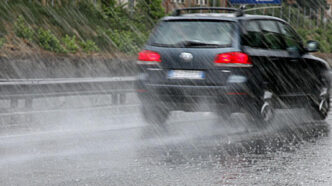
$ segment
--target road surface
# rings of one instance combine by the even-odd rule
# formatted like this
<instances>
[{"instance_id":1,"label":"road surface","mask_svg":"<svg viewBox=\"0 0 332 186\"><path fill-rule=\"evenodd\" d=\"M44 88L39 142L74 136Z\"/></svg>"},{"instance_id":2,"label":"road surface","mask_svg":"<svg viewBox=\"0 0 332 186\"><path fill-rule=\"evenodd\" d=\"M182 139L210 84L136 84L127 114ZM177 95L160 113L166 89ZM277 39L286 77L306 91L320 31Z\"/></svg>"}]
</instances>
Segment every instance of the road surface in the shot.
<instances>
[{"instance_id":1,"label":"road surface","mask_svg":"<svg viewBox=\"0 0 332 186\"><path fill-rule=\"evenodd\" d=\"M164 130L149 126L142 119L138 108L119 110L105 109L67 111L52 113L42 113L32 116L18 115L10 120L1 118L0 147L0 185L138 185L332 185L332 138L330 134L331 116L324 122L313 122L304 110L281 110L272 126L265 129L260 129L247 123L246 118L240 114L234 114L230 123L220 122L213 113L187 113L179 112L173 113Z\"/></svg>"}]
</instances>

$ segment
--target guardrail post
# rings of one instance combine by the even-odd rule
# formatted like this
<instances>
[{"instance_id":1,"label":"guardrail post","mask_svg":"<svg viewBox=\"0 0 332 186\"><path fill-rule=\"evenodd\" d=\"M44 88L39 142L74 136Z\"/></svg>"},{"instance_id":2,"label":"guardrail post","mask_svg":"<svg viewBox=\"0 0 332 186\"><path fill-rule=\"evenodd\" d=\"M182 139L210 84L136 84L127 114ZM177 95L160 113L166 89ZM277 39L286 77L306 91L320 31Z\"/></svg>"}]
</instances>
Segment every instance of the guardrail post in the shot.
<instances>
[{"instance_id":1,"label":"guardrail post","mask_svg":"<svg viewBox=\"0 0 332 186\"><path fill-rule=\"evenodd\" d=\"M10 105L11 109L15 109L18 108L18 99L14 98L13 97L10 101Z\"/></svg>"},{"instance_id":2,"label":"guardrail post","mask_svg":"<svg viewBox=\"0 0 332 186\"><path fill-rule=\"evenodd\" d=\"M119 94L119 98L120 104L125 104L126 100L126 94L122 93L123 94Z\"/></svg>"},{"instance_id":3,"label":"guardrail post","mask_svg":"<svg viewBox=\"0 0 332 186\"><path fill-rule=\"evenodd\" d=\"M25 109L27 110L31 110L32 108L33 102L33 98L31 97L29 97L25 99ZM32 115L29 115L25 116L25 120L26 122L30 122L34 119L32 119Z\"/></svg>"},{"instance_id":4,"label":"guardrail post","mask_svg":"<svg viewBox=\"0 0 332 186\"><path fill-rule=\"evenodd\" d=\"M118 94L114 93L112 95L112 103L113 105L117 105L118 103Z\"/></svg>"},{"instance_id":5,"label":"guardrail post","mask_svg":"<svg viewBox=\"0 0 332 186\"><path fill-rule=\"evenodd\" d=\"M27 109L31 109L32 107L33 102L33 98L26 98L25 101L25 108Z\"/></svg>"},{"instance_id":6,"label":"guardrail post","mask_svg":"<svg viewBox=\"0 0 332 186\"><path fill-rule=\"evenodd\" d=\"M16 109L17 111L19 100L16 98L11 98L10 101L10 106L11 112L15 111ZM17 121L17 117L11 115L9 119L10 120L9 123L12 124L16 122Z\"/></svg>"}]
</instances>

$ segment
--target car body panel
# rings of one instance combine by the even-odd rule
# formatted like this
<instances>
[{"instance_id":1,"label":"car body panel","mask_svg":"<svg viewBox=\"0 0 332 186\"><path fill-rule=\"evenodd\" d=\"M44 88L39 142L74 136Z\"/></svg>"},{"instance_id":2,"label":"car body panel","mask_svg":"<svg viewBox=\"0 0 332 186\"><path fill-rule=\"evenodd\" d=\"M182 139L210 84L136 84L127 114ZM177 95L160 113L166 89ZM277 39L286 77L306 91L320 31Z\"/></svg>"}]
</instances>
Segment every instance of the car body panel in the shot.
<instances>
[{"instance_id":1,"label":"car body panel","mask_svg":"<svg viewBox=\"0 0 332 186\"><path fill-rule=\"evenodd\" d=\"M288 24L283 20L276 17L247 15L239 17L231 16L229 13L224 16L218 16L214 14L190 14L181 16L171 16L163 18L161 21L199 20L226 21L231 21L235 23L233 42L231 47L225 48L176 48L158 47L147 44L144 49L160 53L162 63L154 65L139 65L140 71L140 75L136 85L137 89L147 90L138 94L143 101L151 102L161 102L164 104L173 105L175 110L179 109L186 110L185 108L174 106L186 102L199 103L203 100L208 100L215 104L234 104L240 106L249 105L261 101L265 91L268 90L272 92L281 99L288 100L299 97L308 97L316 93L319 88L319 84L321 79L320 75L326 73L329 69L328 63L323 60L306 53L296 56L286 50L279 50L259 49L242 46L241 41L241 36L243 33L243 23L252 20L273 20ZM243 52L248 54L253 65L252 67L241 68L225 67L219 67L214 64L214 60L217 54L229 52ZM204 79L169 79L168 74L170 70L201 71L205 74ZM192 54L192 60L188 61L180 58L183 53Z\"/></svg>"}]
</instances>

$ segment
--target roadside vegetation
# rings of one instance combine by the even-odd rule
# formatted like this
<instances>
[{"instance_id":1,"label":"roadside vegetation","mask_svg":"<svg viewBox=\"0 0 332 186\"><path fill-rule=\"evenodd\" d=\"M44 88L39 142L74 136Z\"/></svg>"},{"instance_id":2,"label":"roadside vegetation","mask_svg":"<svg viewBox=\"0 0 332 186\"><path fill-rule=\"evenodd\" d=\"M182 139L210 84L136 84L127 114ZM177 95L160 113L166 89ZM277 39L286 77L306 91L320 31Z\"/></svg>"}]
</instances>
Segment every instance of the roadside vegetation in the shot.
<instances>
[{"instance_id":1,"label":"roadside vegetation","mask_svg":"<svg viewBox=\"0 0 332 186\"><path fill-rule=\"evenodd\" d=\"M19 47L23 46L16 43L24 43L23 48L31 48L32 50L37 47L50 52L67 54L94 53L110 53L112 54L123 53L127 55L132 55L137 53L146 41L151 30L156 22L165 15L164 10L161 5L162 0L140 0L134 8L127 8L129 4L118 4L113 0L102 0L97 3L91 0L73 1L61 1L61 4L48 4L43 1L9 0L0 2L0 48L5 48L4 45ZM289 21L302 37L305 41L310 40L318 40L321 44L322 52L332 53L332 24L328 23L324 24L307 15L296 7L286 6L282 12L278 9L259 10L251 13L277 16Z\"/></svg>"},{"instance_id":2,"label":"roadside vegetation","mask_svg":"<svg viewBox=\"0 0 332 186\"><path fill-rule=\"evenodd\" d=\"M6 39L1 37L0 38L0 50L5 43Z\"/></svg>"},{"instance_id":3,"label":"roadside vegetation","mask_svg":"<svg viewBox=\"0 0 332 186\"><path fill-rule=\"evenodd\" d=\"M164 16L164 11L161 5L161 0L156 0L151 4L147 3L143 0L138 3L135 8L129 11L125 4L118 4L113 1L101 1L96 4L89 0L81 1L65 1L60 5L50 5L37 1L15 0L6 2L1 0L0 5L0 46L3 46L5 42L9 45L13 46L21 40L29 47L38 47L50 52L61 53L93 53L100 52L134 54L140 49L147 39L150 31L157 20ZM28 48L24 45L23 48Z\"/></svg>"}]
</instances>

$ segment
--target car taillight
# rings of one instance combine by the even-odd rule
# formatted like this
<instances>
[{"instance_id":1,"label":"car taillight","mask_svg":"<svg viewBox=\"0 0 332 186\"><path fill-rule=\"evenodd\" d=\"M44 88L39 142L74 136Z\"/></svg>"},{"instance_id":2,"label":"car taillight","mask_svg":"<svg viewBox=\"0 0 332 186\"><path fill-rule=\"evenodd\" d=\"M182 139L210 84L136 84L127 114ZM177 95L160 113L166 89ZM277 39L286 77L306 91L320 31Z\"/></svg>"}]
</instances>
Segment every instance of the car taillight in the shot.
<instances>
[{"instance_id":1,"label":"car taillight","mask_svg":"<svg viewBox=\"0 0 332 186\"><path fill-rule=\"evenodd\" d=\"M146 50L141 51L138 55L138 63L141 64L153 64L160 63L161 61L161 57L159 53L152 51Z\"/></svg>"},{"instance_id":2,"label":"car taillight","mask_svg":"<svg viewBox=\"0 0 332 186\"><path fill-rule=\"evenodd\" d=\"M216 66L236 67L251 67L253 66L248 55L244 53L238 52L229 52L231 53L226 53L218 54L216 57L214 62Z\"/></svg>"}]
</instances>

